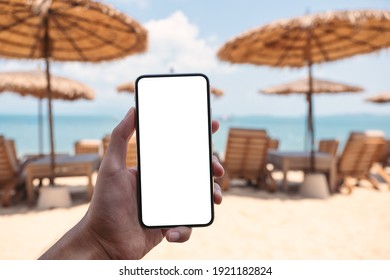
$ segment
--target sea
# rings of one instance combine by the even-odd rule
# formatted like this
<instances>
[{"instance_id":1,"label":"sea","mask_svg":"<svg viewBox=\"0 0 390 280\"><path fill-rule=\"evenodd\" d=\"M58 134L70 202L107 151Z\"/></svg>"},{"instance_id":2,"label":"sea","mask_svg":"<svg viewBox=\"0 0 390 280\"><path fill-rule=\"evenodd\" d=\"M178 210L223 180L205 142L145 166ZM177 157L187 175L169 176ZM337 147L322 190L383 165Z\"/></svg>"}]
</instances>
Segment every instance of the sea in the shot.
<instances>
[{"instance_id":1,"label":"sea","mask_svg":"<svg viewBox=\"0 0 390 280\"><path fill-rule=\"evenodd\" d=\"M213 144L214 150L223 155L225 149L228 132L230 127L241 128L254 128L265 129L270 136L280 141L279 149L287 151L300 151L308 149L306 127L306 118L302 116L289 117L285 116L263 116L255 115L239 116L232 115L228 116L215 116L220 122L220 129L213 137ZM83 139L101 139L107 134L111 133L112 129L119 123L120 118L116 116L102 115L84 115L80 116L72 115L56 115L54 119L55 147L57 153L74 153L74 142ZM314 122L316 143L321 139L336 139L340 141L339 152L343 147L350 132L371 130L382 131L386 137L390 139L390 115L375 115L356 114L350 115L317 116ZM38 118L34 115L0 115L0 135L10 138L15 140L18 156L22 157L27 154L38 154ZM44 152L49 153L49 138L47 121L44 121Z\"/></svg>"}]
</instances>

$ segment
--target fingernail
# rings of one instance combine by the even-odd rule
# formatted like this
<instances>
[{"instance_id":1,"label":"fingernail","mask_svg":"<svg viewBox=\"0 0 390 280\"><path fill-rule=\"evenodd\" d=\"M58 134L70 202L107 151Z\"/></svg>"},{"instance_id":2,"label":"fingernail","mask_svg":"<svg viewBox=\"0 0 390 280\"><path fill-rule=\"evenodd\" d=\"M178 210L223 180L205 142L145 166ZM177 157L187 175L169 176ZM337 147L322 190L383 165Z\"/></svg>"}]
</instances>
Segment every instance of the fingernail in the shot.
<instances>
[{"instance_id":1,"label":"fingernail","mask_svg":"<svg viewBox=\"0 0 390 280\"><path fill-rule=\"evenodd\" d=\"M175 242L179 240L180 238L180 233L178 232L170 232L168 237L168 241L173 242Z\"/></svg>"},{"instance_id":2,"label":"fingernail","mask_svg":"<svg viewBox=\"0 0 390 280\"><path fill-rule=\"evenodd\" d=\"M128 112L127 111L126 117L134 112L135 108L133 107L132 106Z\"/></svg>"},{"instance_id":3,"label":"fingernail","mask_svg":"<svg viewBox=\"0 0 390 280\"><path fill-rule=\"evenodd\" d=\"M214 186L214 193L219 195L222 196L222 190L219 184L215 183Z\"/></svg>"}]
</instances>

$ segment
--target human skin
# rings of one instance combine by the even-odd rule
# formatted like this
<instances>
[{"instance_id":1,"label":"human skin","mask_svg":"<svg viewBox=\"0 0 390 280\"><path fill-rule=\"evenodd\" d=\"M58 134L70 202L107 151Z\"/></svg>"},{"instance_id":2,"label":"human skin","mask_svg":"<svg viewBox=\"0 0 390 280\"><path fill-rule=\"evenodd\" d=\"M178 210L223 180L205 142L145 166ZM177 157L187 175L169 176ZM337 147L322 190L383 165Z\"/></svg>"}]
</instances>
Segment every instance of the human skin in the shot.
<instances>
[{"instance_id":1,"label":"human skin","mask_svg":"<svg viewBox=\"0 0 390 280\"><path fill-rule=\"evenodd\" d=\"M141 226L138 219L137 194L138 189L137 180L137 170L133 168L127 169L126 164L126 154L127 144L135 130L135 109L131 108L125 117L112 132L109 147L100 167L94 193L88 210L84 217L57 242L42 255L39 259L140 259L156 246L165 238L170 242L185 242L190 238L192 229L188 227L178 227L166 229L149 229ZM223 176L224 170L217 158L213 156L213 170L215 178ZM221 189L218 184L214 184L214 203L219 205L222 201ZM213 133L217 131L220 123L213 121L212 126ZM185 164L185 158L181 164Z\"/></svg>"}]
</instances>

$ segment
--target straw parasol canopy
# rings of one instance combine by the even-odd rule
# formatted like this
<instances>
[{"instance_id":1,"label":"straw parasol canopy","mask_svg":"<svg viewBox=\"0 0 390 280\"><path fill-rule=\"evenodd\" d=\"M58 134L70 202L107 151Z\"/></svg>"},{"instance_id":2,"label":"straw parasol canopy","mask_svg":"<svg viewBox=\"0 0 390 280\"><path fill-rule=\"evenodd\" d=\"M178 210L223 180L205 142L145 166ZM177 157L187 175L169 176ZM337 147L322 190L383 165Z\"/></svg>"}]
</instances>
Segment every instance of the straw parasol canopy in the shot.
<instances>
[{"instance_id":1,"label":"straw parasol canopy","mask_svg":"<svg viewBox=\"0 0 390 280\"><path fill-rule=\"evenodd\" d=\"M51 155L51 165L52 175L50 180L53 185L55 176L54 137L51 100L52 100L50 73L50 60L65 61L74 61L97 62L121 58L131 54L139 53L146 50L147 42L147 32L138 22L109 6L88 0L0 0L0 56L8 58L45 59L46 65L48 109Z\"/></svg>"},{"instance_id":2,"label":"straw parasol canopy","mask_svg":"<svg viewBox=\"0 0 390 280\"><path fill-rule=\"evenodd\" d=\"M367 101L375 103L389 103L390 101L390 92L388 92L374 96L371 97L366 99Z\"/></svg>"},{"instance_id":3,"label":"straw parasol canopy","mask_svg":"<svg viewBox=\"0 0 390 280\"><path fill-rule=\"evenodd\" d=\"M131 18L107 5L87 0L0 0L0 38L1 44L0 55L4 57L34 59L49 57L54 60L61 61L80 61L97 62L121 58L133 54L145 51L147 46L147 32L138 22ZM46 29L48 34L49 45L46 51Z\"/></svg>"},{"instance_id":4,"label":"straw parasol canopy","mask_svg":"<svg viewBox=\"0 0 390 280\"><path fill-rule=\"evenodd\" d=\"M330 94L343 93L358 93L364 90L362 87L351 85L330 81L314 78L312 78L312 94L322 94L326 93ZM270 94L287 95L296 93L301 94L305 94L307 102L309 99L308 94L310 91L309 82L309 78L305 78L295 81L291 82L267 88L260 91L261 93ZM313 115L309 115L314 113L308 108L308 119L313 119ZM306 131L310 131L309 126ZM309 102L307 107L310 107ZM306 122L309 123L309 121Z\"/></svg>"},{"instance_id":5,"label":"straw parasol canopy","mask_svg":"<svg viewBox=\"0 0 390 280\"><path fill-rule=\"evenodd\" d=\"M135 91L135 86L134 82L130 82L122 84L117 87L117 92L121 93L125 92L134 93ZM224 92L221 90L217 88L213 87L211 87L209 91L217 97L220 97L224 95Z\"/></svg>"},{"instance_id":6,"label":"straw parasol canopy","mask_svg":"<svg viewBox=\"0 0 390 280\"><path fill-rule=\"evenodd\" d=\"M122 85L117 86L117 92L122 93L128 92L130 93L134 93L135 91L135 84L132 80L131 82L120 84Z\"/></svg>"},{"instance_id":7,"label":"straw parasol canopy","mask_svg":"<svg viewBox=\"0 0 390 280\"><path fill-rule=\"evenodd\" d=\"M38 120L38 133L39 153L43 155L43 131L42 108L42 99L47 98L47 81L45 73L39 70L38 71L14 72L6 72L0 73L0 93L5 92L14 92L24 96L32 96L39 99ZM52 98L71 101L79 99L91 100L94 99L95 95L94 91L90 88L78 82L65 78L51 75L52 89Z\"/></svg>"},{"instance_id":8,"label":"straw parasol canopy","mask_svg":"<svg viewBox=\"0 0 390 280\"><path fill-rule=\"evenodd\" d=\"M246 63L276 67L308 67L309 85L308 97L309 105L309 115L312 115L312 95L313 91L312 74L312 65L347 58L355 55L369 53L390 47L390 11L374 10L357 10L353 11L334 11L314 14L288 19L278 20L266 25L247 31L225 43L218 51L218 58L234 63ZM308 122L311 151L311 170L315 170L314 161L314 131L313 122L310 118Z\"/></svg>"},{"instance_id":9,"label":"straw parasol canopy","mask_svg":"<svg viewBox=\"0 0 390 280\"><path fill-rule=\"evenodd\" d=\"M335 82L314 78L313 79L312 92L317 94L326 93L335 93L356 92L354 93L360 92L364 90L362 87ZM261 90L261 93L270 94L279 94L284 95L296 93L306 94L310 91L309 87L308 78L304 78L296 81L291 82L271 87Z\"/></svg>"},{"instance_id":10,"label":"straw parasol canopy","mask_svg":"<svg viewBox=\"0 0 390 280\"><path fill-rule=\"evenodd\" d=\"M216 97L220 97L224 95L224 92L220 89L213 87L211 87L210 90L210 92L216 96Z\"/></svg>"},{"instance_id":11,"label":"straw parasol canopy","mask_svg":"<svg viewBox=\"0 0 390 280\"><path fill-rule=\"evenodd\" d=\"M47 80L44 71L27 71L25 72L6 72L0 73L0 92L15 92L23 96L32 96L41 99L47 98ZM52 99L71 100L83 99L90 100L94 99L95 95L93 90L79 82L62 77L51 75L51 83Z\"/></svg>"},{"instance_id":12,"label":"straw parasol canopy","mask_svg":"<svg viewBox=\"0 0 390 280\"><path fill-rule=\"evenodd\" d=\"M327 62L350 57L359 54L370 53L390 46L390 11L376 10L356 10L354 11L333 11L309 15L288 19L278 20L266 25L245 32L229 41L219 50L218 55L220 59L236 63L247 63L277 67L303 67L312 64Z\"/></svg>"}]
</instances>

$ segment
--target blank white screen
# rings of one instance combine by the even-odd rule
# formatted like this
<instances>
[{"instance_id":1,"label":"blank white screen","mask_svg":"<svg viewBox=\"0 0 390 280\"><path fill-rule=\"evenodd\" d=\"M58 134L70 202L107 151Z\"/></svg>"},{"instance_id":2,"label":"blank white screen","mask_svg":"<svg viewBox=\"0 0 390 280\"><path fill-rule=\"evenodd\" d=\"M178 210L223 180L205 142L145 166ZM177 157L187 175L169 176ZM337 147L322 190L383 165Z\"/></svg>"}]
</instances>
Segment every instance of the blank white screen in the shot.
<instances>
[{"instance_id":1,"label":"blank white screen","mask_svg":"<svg viewBox=\"0 0 390 280\"><path fill-rule=\"evenodd\" d=\"M209 138L210 128L208 102L208 82L204 76L189 76L145 77L138 80L137 88L138 135L139 141L141 193L142 221L147 226L200 225L208 224L212 219L212 201L211 174Z\"/></svg>"}]
</instances>

